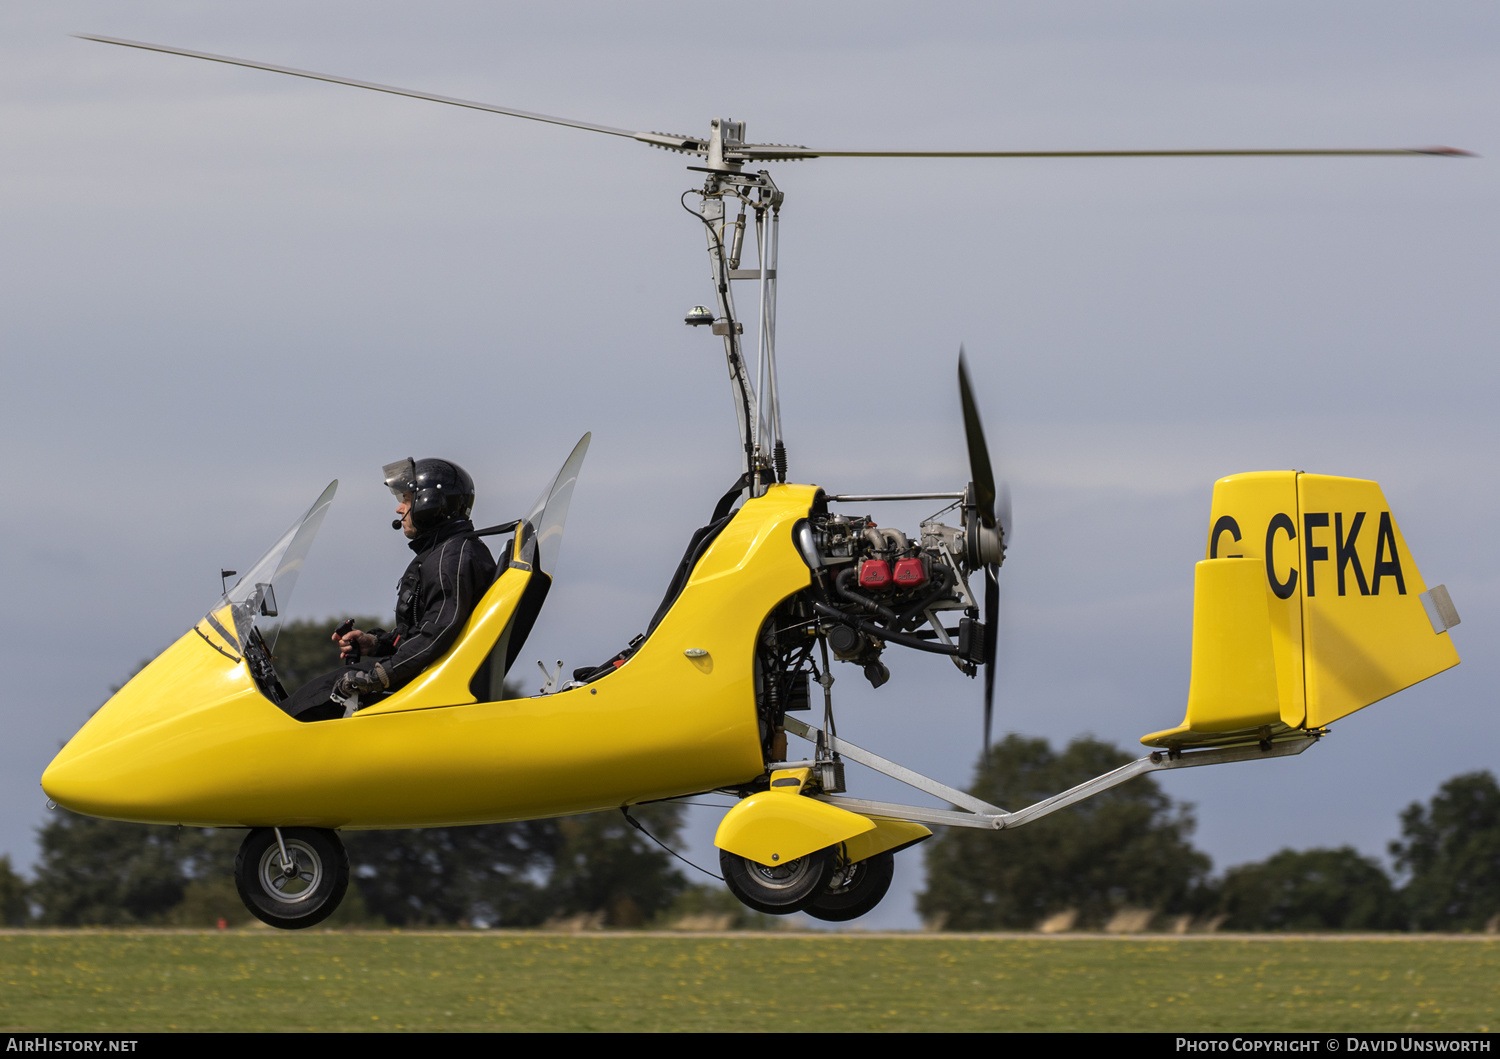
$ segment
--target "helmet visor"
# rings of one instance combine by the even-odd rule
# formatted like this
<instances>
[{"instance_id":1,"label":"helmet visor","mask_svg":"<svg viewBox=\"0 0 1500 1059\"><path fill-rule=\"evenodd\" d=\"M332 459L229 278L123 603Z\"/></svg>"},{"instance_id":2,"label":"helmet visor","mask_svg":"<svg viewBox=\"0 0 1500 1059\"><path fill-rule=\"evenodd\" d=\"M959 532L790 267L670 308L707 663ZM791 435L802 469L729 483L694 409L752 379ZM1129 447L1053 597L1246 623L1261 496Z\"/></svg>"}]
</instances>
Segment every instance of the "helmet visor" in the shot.
<instances>
[{"instance_id":1,"label":"helmet visor","mask_svg":"<svg viewBox=\"0 0 1500 1059\"><path fill-rule=\"evenodd\" d=\"M409 457L403 460L384 465L383 470L385 484L398 499L402 499L404 494L414 494L416 490L416 464L413 458Z\"/></svg>"}]
</instances>

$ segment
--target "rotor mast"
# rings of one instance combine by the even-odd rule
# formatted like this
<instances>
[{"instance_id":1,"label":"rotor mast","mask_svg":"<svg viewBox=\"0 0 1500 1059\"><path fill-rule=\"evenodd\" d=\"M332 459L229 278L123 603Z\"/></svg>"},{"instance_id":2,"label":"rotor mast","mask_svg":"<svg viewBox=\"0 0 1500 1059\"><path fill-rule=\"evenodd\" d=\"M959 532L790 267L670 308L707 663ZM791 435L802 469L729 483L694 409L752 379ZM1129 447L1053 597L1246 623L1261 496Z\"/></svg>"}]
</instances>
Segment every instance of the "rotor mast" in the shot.
<instances>
[{"instance_id":1,"label":"rotor mast","mask_svg":"<svg viewBox=\"0 0 1500 1059\"><path fill-rule=\"evenodd\" d=\"M782 434L775 357L776 290L779 213L784 195L764 170L748 175L731 153L743 145L744 123L714 118L707 148L708 165L688 167L707 174L702 188L693 192L701 196L698 213L706 228L710 266L716 304L713 333L722 336L742 443L742 470L751 475L751 495L761 495L770 483L786 479L786 455ZM744 322L737 309L731 284L735 281L757 282L756 352L753 381L744 353ZM754 213L757 268L740 268L749 211ZM730 201L739 203L738 217L728 221Z\"/></svg>"}]
</instances>

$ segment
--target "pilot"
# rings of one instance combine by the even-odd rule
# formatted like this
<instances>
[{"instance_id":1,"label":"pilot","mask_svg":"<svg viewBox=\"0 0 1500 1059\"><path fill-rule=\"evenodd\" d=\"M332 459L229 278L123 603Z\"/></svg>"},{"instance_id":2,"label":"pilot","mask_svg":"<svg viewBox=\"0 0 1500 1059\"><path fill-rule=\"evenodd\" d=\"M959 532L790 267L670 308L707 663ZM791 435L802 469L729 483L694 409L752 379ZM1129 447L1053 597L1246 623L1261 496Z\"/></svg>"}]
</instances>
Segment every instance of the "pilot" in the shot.
<instances>
[{"instance_id":1,"label":"pilot","mask_svg":"<svg viewBox=\"0 0 1500 1059\"><path fill-rule=\"evenodd\" d=\"M344 716L355 695L361 708L403 686L444 653L459 635L473 610L494 579L497 564L481 538L471 536L474 528L469 516L476 496L472 477L459 466L443 459L408 459L384 466L385 483L399 501L392 527L403 531L415 556L398 583L395 626L392 631L351 629L333 637L347 663L343 668L313 679L288 698L283 708L302 721L320 720Z\"/></svg>"}]
</instances>

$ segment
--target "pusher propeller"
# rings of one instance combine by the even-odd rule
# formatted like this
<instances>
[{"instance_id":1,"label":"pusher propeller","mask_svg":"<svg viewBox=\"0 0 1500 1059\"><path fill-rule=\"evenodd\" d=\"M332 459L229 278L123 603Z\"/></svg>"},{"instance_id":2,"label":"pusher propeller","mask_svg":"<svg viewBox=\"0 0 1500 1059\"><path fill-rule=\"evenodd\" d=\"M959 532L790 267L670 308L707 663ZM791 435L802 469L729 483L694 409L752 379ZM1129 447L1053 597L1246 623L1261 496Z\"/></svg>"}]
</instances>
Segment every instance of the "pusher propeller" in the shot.
<instances>
[{"instance_id":1,"label":"pusher propeller","mask_svg":"<svg viewBox=\"0 0 1500 1059\"><path fill-rule=\"evenodd\" d=\"M991 739L995 672L998 641L999 605L998 571L1004 561L1011 523L1009 488L1003 486L997 491L993 468L968 373L964 351L960 347L958 378L965 433L971 469L971 482L965 504L965 542L970 569L982 566L985 574L984 611L985 638L984 649L984 719L983 742L986 760Z\"/></svg>"}]
</instances>

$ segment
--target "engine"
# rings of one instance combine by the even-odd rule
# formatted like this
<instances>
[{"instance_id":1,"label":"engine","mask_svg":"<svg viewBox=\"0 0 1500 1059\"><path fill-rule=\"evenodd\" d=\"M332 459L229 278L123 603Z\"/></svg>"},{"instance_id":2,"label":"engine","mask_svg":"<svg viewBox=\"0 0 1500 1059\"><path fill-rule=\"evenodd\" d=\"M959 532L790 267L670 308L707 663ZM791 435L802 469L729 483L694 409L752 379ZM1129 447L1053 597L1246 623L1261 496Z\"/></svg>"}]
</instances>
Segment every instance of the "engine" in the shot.
<instances>
[{"instance_id":1,"label":"engine","mask_svg":"<svg viewBox=\"0 0 1500 1059\"><path fill-rule=\"evenodd\" d=\"M780 728L785 712L810 709L813 703L812 683L832 686L831 661L857 665L874 688L886 684L891 674L882 655L891 645L948 656L964 674L973 677L986 657L987 628L980 621L980 607L968 584L969 577L1002 551L997 541L981 540L982 528L966 517L967 532L932 519L922 522L915 539L899 529L879 525L872 516L831 513L822 503L795 528L795 544L812 573L811 586L782 604L767 623L761 636L759 697L764 730L769 734Z\"/></svg>"},{"instance_id":2,"label":"engine","mask_svg":"<svg viewBox=\"0 0 1500 1059\"><path fill-rule=\"evenodd\" d=\"M880 527L871 516L832 514L812 517L798 544L814 573L815 611L824 619L829 648L837 659L862 665L869 681L878 688L890 675L880 656L888 642L948 655L970 676L981 659L983 628L978 622L978 609L966 583L964 532L931 520L922 524L916 541L899 529ZM943 617L957 610L962 613L956 628L947 628Z\"/></svg>"}]
</instances>

